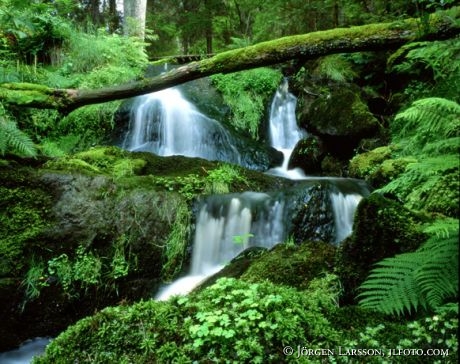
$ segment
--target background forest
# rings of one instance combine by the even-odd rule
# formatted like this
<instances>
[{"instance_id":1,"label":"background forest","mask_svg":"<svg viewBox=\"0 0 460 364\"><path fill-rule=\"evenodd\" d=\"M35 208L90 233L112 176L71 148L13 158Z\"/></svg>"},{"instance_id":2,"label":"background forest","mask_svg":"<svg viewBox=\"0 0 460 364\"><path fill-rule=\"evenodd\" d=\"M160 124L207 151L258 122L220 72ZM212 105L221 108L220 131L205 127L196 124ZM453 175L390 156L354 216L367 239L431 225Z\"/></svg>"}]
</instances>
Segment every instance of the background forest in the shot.
<instances>
[{"instance_id":1,"label":"background forest","mask_svg":"<svg viewBox=\"0 0 460 364\"><path fill-rule=\"evenodd\" d=\"M303 168L307 174L365 179L373 192L358 205L352 235L336 246L292 237L269 252L245 256L248 262L244 269L236 263L213 285L163 303L148 299L158 286L177 277L188 265L193 204L201 195L279 188L282 184L237 165L182 159L167 160L144 153L133 153L114 147L131 103L119 100L82 107L68 114L0 103L0 293L1 309L0 351L11 349L26 338L60 334L36 363L96 362L149 363L229 362L234 363L296 362L315 363L456 363L458 359L458 262L460 86L460 40L457 33L451 39L414 42L397 49L331 55L312 60L297 59L274 67L211 76L204 81L221 109L208 107L207 113L222 116L227 126L253 146L265 145L266 120L270 101L285 76L297 100L297 122L312 135L297 146L290 166ZM87 0L0 0L0 84L29 83L61 89L94 89L140 80L159 68L282 37L330 29L416 18L421 35L428 29L435 13L441 12L458 23L458 8L453 0L323 0L147 0L145 14L128 18L122 12L143 1ZM377 356L296 356L297 348L318 349L349 348L399 350L392 358ZM333 119L345 132L329 136L325 119ZM88 201L109 210L100 215L85 212ZM188 94L201 108L203 87ZM407 349L423 350L424 358L417 354L400 354ZM285 356L288 344L296 354ZM139 200L157 208L137 206ZM78 210L65 210L66 202ZM68 221L55 223L63 215Z\"/></svg>"}]
</instances>

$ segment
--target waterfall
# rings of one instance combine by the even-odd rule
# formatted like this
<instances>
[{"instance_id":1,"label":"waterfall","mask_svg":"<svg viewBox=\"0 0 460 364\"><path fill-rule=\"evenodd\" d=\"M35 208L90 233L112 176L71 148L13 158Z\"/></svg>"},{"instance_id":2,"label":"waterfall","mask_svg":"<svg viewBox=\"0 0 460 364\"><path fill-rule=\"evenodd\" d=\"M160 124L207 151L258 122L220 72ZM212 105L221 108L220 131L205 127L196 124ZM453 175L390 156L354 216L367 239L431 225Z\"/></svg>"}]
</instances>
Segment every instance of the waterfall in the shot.
<instances>
[{"instance_id":1,"label":"waterfall","mask_svg":"<svg viewBox=\"0 0 460 364\"><path fill-rule=\"evenodd\" d=\"M239 194L232 194L208 196L198 208L190 270L188 275L161 289L156 296L156 300L165 300L174 295L188 293L206 278L218 271L246 248L254 246L270 248L286 239L291 219L298 202L286 197L286 193L269 194L265 193L246 192ZM322 216L319 223L328 233L325 239L338 243L351 234L355 209L362 197L368 193L367 188L362 186L359 181L344 178L308 177L299 169L288 170L288 163L291 154L298 141L307 134L297 126L295 113L296 99L288 90L288 83L285 79L276 92L271 107L269 126L269 138L272 146L284 153L284 160L282 166L267 171L267 173L298 180L301 188L308 189L312 184L327 185L327 194L321 195L322 207L314 208L304 215L308 219L315 215ZM144 112L140 106L138 114L153 113L151 101ZM185 105L177 113L185 112L189 106L188 102L184 99ZM209 155L215 152L216 145L209 144ZM130 137L134 140L137 136L135 127ZM144 128L158 129L158 127L148 126L144 123ZM156 100L158 93L147 96ZM193 122L194 127L202 127L199 122ZM142 115L142 119L156 119L151 116L146 118ZM330 213L324 214L323 205ZM140 140L137 145L143 145L144 141ZM177 108L177 101L171 107ZM206 134L206 130L198 133ZM170 110L171 115L176 111ZM182 127L177 123L176 128ZM181 140L185 137L177 136Z\"/></svg>"},{"instance_id":2,"label":"waterfall","mask_svg":"<svg viewBox=\"0 0 460 364\"><path fill-rule=\"evenodd\" d=\"M330 197L333 211L334 215L335 231L335 242L338 243L348 237L352 232L354 216L357 207L359 203L363 197L363 195L357 193L353 193L345 194L341 192L334 192L336 191L330 193Z\"/></svg>"},{"instance_id":3,"label":"waterfall","mask_svg":"<svg viewBox=\"0 0 460 364\"><path fill-rule=\"evenodd\" d=\"M290 93L287 78L283 82L279 87L276 92L271 105L269 121L269 138L271 146L283 153L284 158L281 166L272 169L267 173L278 175L292 179L300 179L305 177L304 173L299 169L288 170L289 159L298 141L304 137L306 133L301 129L297 125L295 110L296 106L296 97Z\"/></svg>"},{"instance_id":4,"label":"waterfall","mask_svg":"<svg viewBox=\"0 0 460 364\"><path fill-rule=\"evenodd\" d=\"M320 179L317 177L307 177L300 168L288 169L289 159L296 145L307 133L298 127L295 114L296 100L295 96L290 93L286 77L277 90L272 102L271 106L269 122L269 139L272 147L282 152L284 156L283 164L278 167L270 169L267 173L284 177L295 180L316 179ZM335 242L340 242L351 234L352 230L354 215L357 205L363 196L359 193L343 193L339 191L330 192L330 198L335 220Z\"/></svg>"},{"instance_id":5,"label":"waterfall","mask_svg":"<svg viewBox=\"0 0 460 364\"><path fill-rule=\"evenodd\" d=\"M245 192L240 194L232 194L217 196L209 196L202 204L198 214L193 246L191 269L189 275L178 280L160 290L156 297L157 300L164 300L175 294L182 294L187 293L207 277L218 271L246 248L254 246L269 248L285 240L284 200L265 193Z\"/></svg>"},{"instance_id":6,"label":"waterfall","mask_svg":"<svg viewBox=\"0 0 460 364\"><path fill-rule=\"evenodd\" d=\"M198 111L194 105L185 99L178 88L170 88L135 98L131 112L128 132L125 137L122 147L131 151L148 151L162 156L181 155L191 157L199 157L211 160L218 160L239 163L239 154L228 131L219 123Z\"/></svg>"}]
</instances>

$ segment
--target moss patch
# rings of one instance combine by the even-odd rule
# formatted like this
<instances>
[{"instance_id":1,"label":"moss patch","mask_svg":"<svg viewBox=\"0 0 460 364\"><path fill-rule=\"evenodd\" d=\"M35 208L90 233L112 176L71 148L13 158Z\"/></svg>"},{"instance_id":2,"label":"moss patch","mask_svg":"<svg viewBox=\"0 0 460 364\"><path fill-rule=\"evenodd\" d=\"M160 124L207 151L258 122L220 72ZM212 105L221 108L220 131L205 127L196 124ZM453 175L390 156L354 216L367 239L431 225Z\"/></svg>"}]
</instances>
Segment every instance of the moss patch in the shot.
<instances>
[{"instance_id":1,"label":"moss patch","mask_svg":"<svg viewBox=\"0 0 460 364\"><path fill-rule=\"evenodd\" d=\"M27 261L33 251L33 246L37 245L41 242L46 231L50 225L51 215L52 197L38 184L33 180L31 175L20 175L15 171L2 169L2 182L0 185L0 277L17 277L27 265ZM26 187L22 182L25 180Z\"/></svg>"},{"instance_id":2,"label":"moss patch","mask_svg":"<svg viewBox=\"0 0 460 364\"><path fill-rule=\"evenodd\" d=\"M310 243L309 242L298 245L279 244L270 251L263 255L252 263L246 272L242 274L241 279L251 282L261 282L267 280L276 284L286 285L302 289L307 288L311 280L319 276L320 274L331 270L334 262L335 247L330 244L319 242Z\"/></svg>"}]
</instances>

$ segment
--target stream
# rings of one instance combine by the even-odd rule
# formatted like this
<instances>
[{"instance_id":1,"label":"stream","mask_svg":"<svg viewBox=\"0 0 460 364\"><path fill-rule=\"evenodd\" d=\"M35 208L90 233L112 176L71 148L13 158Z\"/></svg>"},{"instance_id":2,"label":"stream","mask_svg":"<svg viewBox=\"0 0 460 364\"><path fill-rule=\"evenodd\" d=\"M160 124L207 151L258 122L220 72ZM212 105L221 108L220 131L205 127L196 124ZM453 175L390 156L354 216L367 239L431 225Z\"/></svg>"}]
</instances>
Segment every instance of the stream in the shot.
<instances>
[{"instance_id":1,"label":"stream","mask_svg":"<svg viewBox=\"0 0 460 364\"><path fill-rule=\"evenodd\" d=\"M256 192L248 191L240 193L206 196L197 201L197 213L190 270L188 274L161 288L154 298L158 300L166 300L173 295L186 294L206 278L215 273L244 250L250 247L270 248L285 241L291 236L290 226L293 219L298 218L299 197L306 206L316 196L318 188L321 193L321 210L312 210L311 214L321 215L322 226L315 226L313 235L307 236L313 240L316 233L322 239L336 245L351 234L354 214L359 201L370 192L362 181L343 178L306 176L300 168L288 170L289 159L298 141L307 136L307 132L298 128L295 115L296 99L289 91L288 81L284 80L274 95L270 111L268 139L272 147L282 152L285 159L280 166L270 169L266 173L297 181L291 190L271 192ZM146 151L163 156L180 155L223 161L247 166L242 160L233 136L217 121L201 113L192 103L185 99L179 88L175 87L136 98L132 107L128 129L121 147L131 151ZM0 364L20 364L29 363L34 355L40 354L51 339L37 338L26 342L17 349L0 354Z\"/></svg>"}]
</instances>

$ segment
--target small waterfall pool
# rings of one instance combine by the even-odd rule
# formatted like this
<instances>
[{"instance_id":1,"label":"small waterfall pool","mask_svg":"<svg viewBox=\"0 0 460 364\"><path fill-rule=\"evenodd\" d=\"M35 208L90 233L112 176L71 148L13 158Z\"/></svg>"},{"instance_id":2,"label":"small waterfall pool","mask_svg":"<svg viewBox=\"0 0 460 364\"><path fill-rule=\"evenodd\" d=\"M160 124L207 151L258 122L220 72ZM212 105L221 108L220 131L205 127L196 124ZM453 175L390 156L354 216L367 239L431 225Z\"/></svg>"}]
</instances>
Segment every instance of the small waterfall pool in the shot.
<instances>
[{"instance_id":1,"label":"small waterfall pool","mask_svg":"<svg viewBox=\"0 0 460 364\"><path fill-rule=\"evenodd\" d=\"M50 342L51 338L37 338L29 340L25 342L17 349L2 353L0 353L0 364L27 364L31 362L34 356L39 355L43 353L46 346Z\"/></svg>"}]
</instances>

